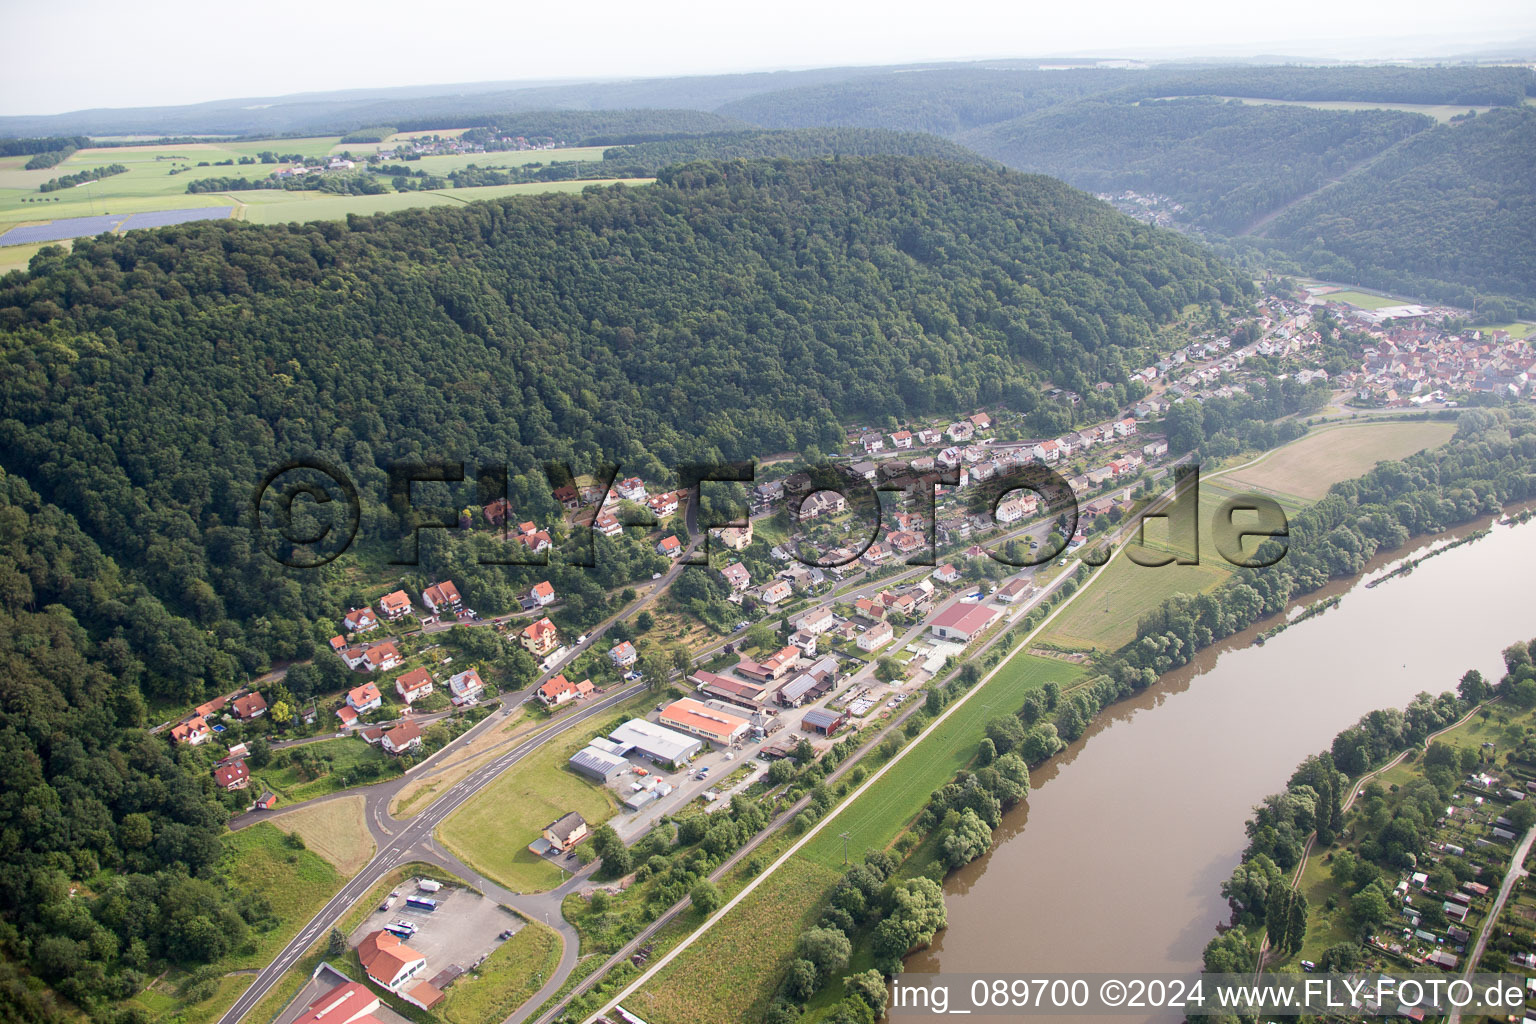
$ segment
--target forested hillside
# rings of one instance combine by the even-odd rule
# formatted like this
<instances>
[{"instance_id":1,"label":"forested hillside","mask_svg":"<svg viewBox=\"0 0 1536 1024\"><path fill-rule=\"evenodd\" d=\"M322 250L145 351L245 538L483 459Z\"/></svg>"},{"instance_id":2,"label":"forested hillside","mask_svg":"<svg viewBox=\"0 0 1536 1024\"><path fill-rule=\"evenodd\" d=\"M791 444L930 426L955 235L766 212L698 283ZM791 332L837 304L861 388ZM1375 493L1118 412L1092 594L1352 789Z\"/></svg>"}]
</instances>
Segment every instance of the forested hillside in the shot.
<instances>
[{"instance_id":1,"label":"forested hillside","mask_svg":"<svg viewBox=\"0 0 1536 1024\"><path fill-rule=\"evenodd\" d=\"M179 702L226 690L280 658L308 657L324 642L348 592L338 570L285 571L256 548L248 521L251 493L267 469L292 457L319 455L347 469L364 494L364 531L386 532L384 465L399 458L512 462L518 514L552 522L554 507L535 460L566 457L583 469L606 457L655 480L683 458L740 457L840 445L846 423L1003 403L1029 409L1044 371L1080 390L1140 365L1156 325L1189 303L1239 299L1243 285L1192 242L1141 226L1055 181L984 167L894 156L833 161L697 163L664 172L657 184L277 228L222 221L103 237L40 252L30 272L0 279L0 617L0 738L8 769L0 783L0 851L6 860L0 952L105 1020L156 963L194 966L243 945L269 912L218 883L220 811L207 775L188 775L164 739L144 734L146 699ZM48 1019L7 962L0 971L0 1017ZM493 586L485 568L454 576L477 607ZM71 899L69 888L89 878L90 895ZM424 542L426 560L456 557Z\"/></svg>"},{"instance_id":2,"label":"forested hillside","mask_svg":"<svg viewBox=\"0 0 1536 1024\"><path fill-rule=\"evenodd\" d=\"M1002 122L960 135L960 142L1018 169L1050 174L1092 192L1131 189L1170 196L1190 208L1192 224L1229 234L1240 232L1261 215L1313 190L1354 164L1431 125L1430 119L1422 115L1385 111L1325 111L1293 106L1255 105L1209 99L1128 102L1089 100L1056 106L1039 114Z\"/></svg>"},{"instance_id":3,"label":"forested hillside","mask_svg":"<svg viewBox=\"0 0 1536 1024\"><path fill-rule=\"evenodd\" d=\"M928 133L832 127L776 131L738 131L614 147L604 152L603 164L630 165L651 174L673 164L705 160L761 159L766 158L811 159L821 157L882 155L932 157L964 163L985 163L985 159L974 151Z\"/></svg>"},{"instance_id":4,"label":"forested hillside","mask_svg":"<svg viewBox=\"0 0 1536 1024\"><path fill-rule=\"evenodd\" d=\"M1536 108L1491 111L1461 125L1441 125L1413 139L1356 175L1283 213L1264 233L1301 265L1322 277L1413 292L1445 295L1470 309L1476 296L1500 292L1529 300L1526 309L1536 308L1536 253L1528 243L1536 234Z\"/></svg>"}]
</instances>

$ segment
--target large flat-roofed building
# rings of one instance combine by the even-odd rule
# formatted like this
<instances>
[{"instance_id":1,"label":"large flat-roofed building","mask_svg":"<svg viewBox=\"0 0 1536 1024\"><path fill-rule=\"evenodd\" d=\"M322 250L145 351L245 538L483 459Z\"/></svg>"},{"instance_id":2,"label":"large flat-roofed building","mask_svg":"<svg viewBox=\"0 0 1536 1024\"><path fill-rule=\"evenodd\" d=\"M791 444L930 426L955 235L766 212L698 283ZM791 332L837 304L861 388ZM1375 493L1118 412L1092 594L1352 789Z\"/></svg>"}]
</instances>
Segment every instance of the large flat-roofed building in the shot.
<instances>
[{"instance_id":1,"label":"large flat-roofed building","mask_svg":"<svg viewBox=\"0 0 1536 1024\"><path fill-rule=\"evenodd\" d=\"M607 782L624 771L629 763L622 757L595 746L588 746L571 757L568 762L574 771L598 782Z\"/></svg>"},{"instance_id":2,"label":"large flat-roofed building","mask_svg":"<svg viewBox=\"0 0 1536 1024\"><path fill-rule=\"evenodd\" d=\"M691 698L682 698L665 707L661 713L661 721L665 725L711 741L722 746L727 746L740 740L747 734L751 723L745 718L719 710Z\"/></svg>"},{"instance_id":3,"label":"large flat-roofed building","mask_svg":"<svg viewBox=\"0 0 1536 1024\"><path fill-rule=\"evenodd\" d=\"M968 604L956 603L943 611L931 621L930 627L933 633L941 639L967 643L994 623L1002 614L1001 610L983 603Z\"/></svg>"},{"instance_id":4,"label":"large flat-roofed building","mask_svg":"<svg viewBox=\"0 0 1536 1024\"><path fill-rule=\"evenodd\" d=\"M627 752L632 752L661 764L682 764L703 748L703 741L675 730L641 719L631 719L610 732L610 739L624 746Z\"/></svg>"}]
</instances>

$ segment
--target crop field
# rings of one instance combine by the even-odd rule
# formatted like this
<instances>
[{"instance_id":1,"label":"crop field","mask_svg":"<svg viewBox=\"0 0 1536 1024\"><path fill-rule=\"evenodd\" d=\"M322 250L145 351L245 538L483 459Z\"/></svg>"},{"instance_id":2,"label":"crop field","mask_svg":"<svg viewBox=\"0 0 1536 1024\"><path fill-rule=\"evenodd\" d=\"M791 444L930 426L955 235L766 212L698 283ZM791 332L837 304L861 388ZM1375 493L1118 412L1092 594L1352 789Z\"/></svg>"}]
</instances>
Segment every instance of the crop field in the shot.
<instances>
[{"instance_id":1,"label":"crop field","mask_svg":"<svg viewBox=\"0 0 1536 1024\"><path fill-rule=\"evenodd\" d=\"M714 926L707 941L696 942L676 958L648 984L625 1002L626 1008L654 1024L716 1024L760 1019L774 988L773 979L763 976L787 960L799 935L821 913L823 897L842 873L800 857L790 860Z\"/></svg>"},{"instance_id":2,"label":"crop field","mask_svg":"<svg viewBox=\"0 0 1536 1024\"><path fill-rule=\"evenodd\" d=\"M589 186L626 185L646 184L655 179L563 181L434 191L395 193L367 196L342 196L305 192L286 192L278 190L224 194L225 201L232 199L244 207L237 210L236 217L255 223L265 224L344 219L348 214L371 215L418 207L452 205L481 200L555 192L578 192Z\"/></svg>"},{"instance_id":3,"label":"crop field","mask_svg":"<svg viewBox=\"0 0 1536 1024\"><path fill-rule=\"evenodd\" d=\"M556 886L561 872L552 864L533 855L527 848L548 824L574 809L593 827L611 817L619 807L612 791L569 770L565 762L609 723L641 713L654 698L643 693L599 719L575 728L545 744L478 793L438 827L437 837L467 864L514 892L538 892Z\"/></svg>"},{"instance_id":4,"label":"crop field","mask_svg":"<svg viewBox=\"0 0 1536 1024\"><path fill-rule=\"evenodd\" d=\"M1253 465L1221 478L1231 488L1249 488L1307 500L1318 500L1334 483L1360 476L1382 461L1398 460L1422 450L1445 443L1455 432L1454 423L1425 420L1406 422L1386 422L1342 426L1318 430L1267 455Z\"/></svg>"},{"instance_id":5,"label":"crop field","mask_svg":"<svg viewBox=\"0 0 1536 1024\"><path fill-rule=\"evenodd\" d=\"M351 878L371 859L375 846L364 819L365 797L358 795L329 801L279 814L268 820L283 832L299 834L309 849L321 855L345 877Z\"/></svg>"},{"instance_id":6,"label":"crop field","mask_svg":"<svg viewBox=\"0 0 1536 1024\"><path fill-rule=\"evenodd\" d=\"M344 196L273 189L251 192L188 194L187 183L206 177L263 177L283 164L239 164L238 159L269 151L317 159L348 150L359 156L380 147L376 145L340 145L337 135L313 138L109 147L80 149L54 168L25 171L26 157L0 157L0 233L16 227L80 217L112 218L96 223L61 225L52 230L0 238L0 246L86 236L102 232L177 223L200 216L186 211L207 210L213 216L232 216L258 223L340 219L351 213L370 214L405 208L551 191L578 191L592 182L551 182L467 190L361 196ZM441 176L472 163L485 167L511 167L562 160L601 160L603 146L424 158L409 165ZM129 170L87 184L43 194L36 190L49 179L117 163ZM156 212L168 213L169 219L133 217ZM213 166L224 160L236 160L234 165Z\"/></svg>"},{"instance_id":7,"label":"crop field","mask_svg":"<svg viewBox=\"0 0 1536 1024\"><path fill-rule=\"evenodd\" d=\"M1263 98L1233 97L1219 97L1225 99L1237 99L1245 105L1278 105L1311 107L1315 109L1345 111L1360 110L1388 110L1423 114L1443 123L1456 116L1465 114L1470 109L1481 115L1494 108L1487 106L1447 104L1428 104L1331 100L1287 100Z\"/></svg>"}]
</instances>

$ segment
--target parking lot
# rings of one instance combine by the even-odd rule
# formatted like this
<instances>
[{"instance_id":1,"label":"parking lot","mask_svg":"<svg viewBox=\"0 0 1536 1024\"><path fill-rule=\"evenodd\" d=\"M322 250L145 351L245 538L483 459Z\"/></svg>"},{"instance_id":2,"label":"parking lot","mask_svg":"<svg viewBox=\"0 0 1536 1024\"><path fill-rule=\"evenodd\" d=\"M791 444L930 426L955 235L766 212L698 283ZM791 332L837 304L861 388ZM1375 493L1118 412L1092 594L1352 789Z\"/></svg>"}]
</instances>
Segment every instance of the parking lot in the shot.
<instances>
[{"instance_id":1,"label":"parking lot","mask_svg":"<svg viewBox=\"0 0 1536 1024\"><path fill-rule=\"evenodd\" d=\"M363 937L392 923L407 922L417 929L405 942L426 957L428 963L422 979L427 981L452 965L467 970L500 945L502 934L519 931L525 922L493 900L463 888L447 886L435 893L419 893L414 880L405 880L397 890L399 896L388 910L375 909L348 939L355 947ZM407 907L406 896L427 896L438 901L438 909L430 912Z\"/></svg>"}]
</instances>

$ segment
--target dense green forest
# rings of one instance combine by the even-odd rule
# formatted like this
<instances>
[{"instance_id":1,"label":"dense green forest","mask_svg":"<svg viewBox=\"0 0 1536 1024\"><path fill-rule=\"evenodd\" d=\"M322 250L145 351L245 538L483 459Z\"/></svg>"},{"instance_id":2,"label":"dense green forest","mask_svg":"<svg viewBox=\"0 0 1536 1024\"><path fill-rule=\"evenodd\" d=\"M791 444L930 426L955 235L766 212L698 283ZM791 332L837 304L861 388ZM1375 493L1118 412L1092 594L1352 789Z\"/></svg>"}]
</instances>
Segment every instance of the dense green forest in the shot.
<instances>
[{"instance_id":1,"label":"dense green forest","mask_svg":"<svg viewBox=\"0 0 1536 1024\"><path fill-rule=\"evenodd\" d=\"M1191 208L1190 223L1229 234L1239 232L1265 213L1311 191L1354 164L1431 125L1429 117L1388 111L1324 111L1298 107L1197 99L1133 104L1090 100L1057 106L1039 114L999 123L960 136L964 143L1015 168L1049 174L1091 191L1134 190L1168 195Z\"/></svg>"},{"instance_id":2,"label":"dense green forest","mask_svg":"<svg viewBox=\"0 0 1536 1024\"><path fill-rule=\"evenodd\" d=\"M278 659L314 655L345 605L378 596L349 589L338 569L284 570L257 548L248 520L252 489L271 465L315 454L346 468L362 491L364 541L377 559L401 531L387 507L385 466L394 460L465 459L471 482L479 464L512 463L510 491L520 515L553 523L556 509L535 460L561 457L586 470L605 458L657 480L679 461L840 446L846 422L959 410L994 401L1029 408L1044 372L1080 389L1140 365L1157 327L1191 302L1240 301L1245 286L1191 242L1137 224L1057 182L986 167L895 156L830 161L697 163L665 171L657 184L305 225L190 224L44 249L29 271L0 279L0 652L8 684L0 698L8 771L0 784L0 847L8 859L0 949L101 1019L159 963L193 966L238 948L269 923L269 911L217 883L223 813L206 776L179 767L182 753L142 731L148 701L184 701L223 691ZM603 614L607 591L665 565L645 544L601 539L596 569L479 566L489 535L465 544L431 532L421 541L423 571L450 573L474 605L499 611L535 578L552 578L576 622ZM0 992L9 1019L48 1019L8 965ZM91 878L90 898L70 898L69 885Z\"/></svg>"},{"instance_id":3,"label":"dense green forest","mask_svg":"<svg viewBox=\"0 0 1536 1024\"><path fill-rule=\"evenodd\" d=\"M579 111L557 110L517 112L465 118L461 123L471 128L463 135L468 142L488 142L499 136L558 139L574 146L609 146L744 129L749 126L730 118L697 110L617 109L600 111ZM460 127L451 119L436 118L419 124L405 123L400 130L405 131L444 127Z\"/></svg>"},{"instance_id":4,"label":"dense green forest","mask_svg":"<svg viewBox=\"0 0 1536 1024\"><path fill-rule=\"evenodd\" d=\"M981 163L985 160L973 151L932 134L843 127L768 131L755 130L704 135L611 148L604 153L603 164L633 165L651 174L669 165L704 160L760 159L765 158L812 159L817 157L881 155L931 157L963 163Z\"/></svg>"},{"instance_id":5,"label":"dense green forest","mask_svg":"<svg viewBox=\"0 0 1536 1024\"><path fill-rule=\"evenodd\" d=\"M1407 141L1358 173L1281 214L1264 233L1299 265L1324 278L1442 296L1470 309L1475 295L1499 292L1524 299L1524 315L1536 312L1536 253L1525 241L1536 236L1536 109L1494 110L1459 125L1439 125Z\"/></svg>"}]
</instances>

